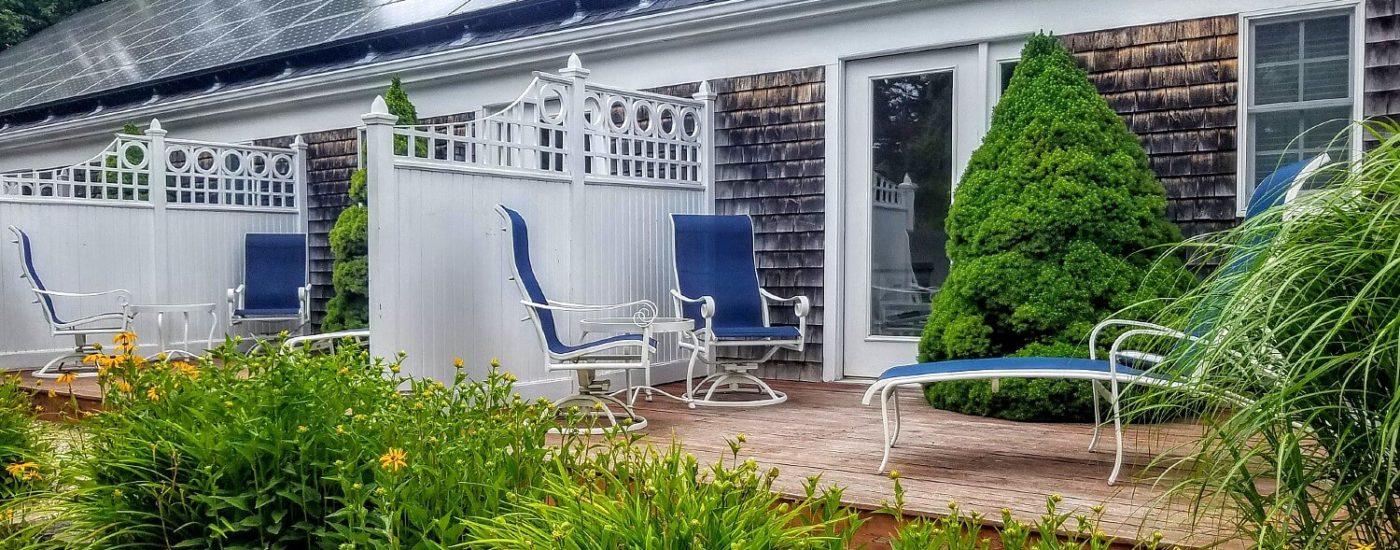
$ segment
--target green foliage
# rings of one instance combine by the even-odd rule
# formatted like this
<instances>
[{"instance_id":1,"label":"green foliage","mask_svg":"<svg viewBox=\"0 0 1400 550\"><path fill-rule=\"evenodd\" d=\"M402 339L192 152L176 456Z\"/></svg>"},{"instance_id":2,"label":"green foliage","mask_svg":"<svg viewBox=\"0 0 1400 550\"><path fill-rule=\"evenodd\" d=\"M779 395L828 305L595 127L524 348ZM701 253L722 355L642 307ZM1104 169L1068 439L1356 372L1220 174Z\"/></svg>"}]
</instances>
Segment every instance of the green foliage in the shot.
<instances>
[{"instance_id":1,"label":"green foliage","mask_svg":"<svg viewBox=\"0 0 1400 550\"><path fill-rule=\"evenodd\" d=\"M347 345L333 355L311 355L301 350L248 355L236 354L232 342L195 366L183 363L144 363L131 356L119 357L103 378L108 410L90 421L91 440L79 458L71 504L59 514L65 521L61 537L79 546L108 547L117 545L239 548L440 547L463 540L462 518L498 514L511 494L529 494L559 451L546 446L545 433L553 424L554 410L546 404L524 402L511 392L510 377L493 367L481 381L468 381L461 368L451 385L399 376L397 363L371 362L366 352Z\"/></svg>"},{"instance_id":2,"label":"green foliage","mask_svg":"<svg viewBox=\"0 0 1400 550\"><path fill-rule=\"evenodd\" d=\"M1142 145L1097 92L1073 57L1052 35L1031 36L1008 88L994 112L989 131L964 172L947 223L952 270L935 298L919 347L919 361L1049 353L1084 356L1088 333L1094 324L1114 313L1147 300L1178 294L1192 279L1176 259L1163 260L1153 276L1148 276L1156 255L1149 250L1178 241L1180 232L1165 218L1166 196L1149 167ZM1091 418L1089 384L1049 380L1005 381L1001 393L992 393L986 381L938 383L928 390L932 402L964 412L1025 420L1077 420ZM1151 314L1150 303L1141 314Z\"/></svg>"},{"instance_id":3,"label":"green foliage","mask_svg":"<svg viewBox=\"0 0 1400 550\"><path fill-rule=\"evenodd\" d=\"M348 193L355 203L340 214L329 236L334 262L332 283L336 294L327 304L326 315L322 322L322 329L329 331L368 327L368 187L367 170L361 169L352 174ZM397 124L409 125L418 123L416 109L403 89L399 76L394 76L384 96L389 111L398 117ZM395 136L395 152L402 154L406 147L403 136ZM425 156L426 146L426 142L417 144L421 156Z\"/></svg>"},{"instance_id":4,"label":"green foliage","mask_svg":"<svg viewBox=\"0 0 1400 550\"><path fill-rule=\"evenodd\" d=\"M4 524L4 506L10 500L33 490L50 470L50 466L45 459L49 449L35 423L35 417L29 394L20 387L19 376L0 375L0 525Z\"/></svg>"},{"instance_id":5,"label":"green foliage","mask_svg":"<svg viewBox=\"0 0 1400 550\"><path fill-rule=\"evenodd\" d=\"M1240 510L1240 532L1260 548L1400 548L1400 470L1395 465L1400 449L1400 379L1395 366L1400 363L1400 136L1400 124L1369 123L1377 144L1358 161L1330 165L1319 178L1331 184L1267 212L1218 237L1187 245L1230 257L1225 262L1240 269L1220 269L1164 315L1208 308L1226 313L1201 336L1213 345L1181 348L1167 360L1184 373L1200 368L1199 390L1212 398L1205 402L1183 402L1180 394L1154 391L1130 403L1134 412L1186 408L1205 422L1203 442L1184 453L1159 458L1160 464L1186 476L1172 490L1202 514L1212 514L1219 502L1197 495L1224 495L1226 503Z\"/></svg>"},{"instance_id":6,"label":"green foliage","mask_svg":"<svg viewBox=\"0 0 1400 550\"><path fill-rule=\"evenodd\" d=\"M730 441L731 454L706 468L674 443L664 452L620 438L613 439L604 451L571 468L562 468L546 482L541 497L521 500L513 512L471 523L479 537L471 547L502 549L547 548L577 550L610 548L686 549L697 548L750 548L781 549L816 548L845 549L860 523L857 513L840 505L840 490L817 491L815 479L809 483L807 497L789 504L771 490L778 469L760 472L754 460L738 461L741 439Z\"/></svg>"},{"instance_id":7,"label":"green foliage","mask_svg":"<svg viewBox=\"0 0 1400 550\"><path fill-rule=\"evenodd\" d=\"M106 0L2 0L0 4L0 51L7 49L34 34L68 16L88 7L99 4Z\"/></svg>"}]
</instances>

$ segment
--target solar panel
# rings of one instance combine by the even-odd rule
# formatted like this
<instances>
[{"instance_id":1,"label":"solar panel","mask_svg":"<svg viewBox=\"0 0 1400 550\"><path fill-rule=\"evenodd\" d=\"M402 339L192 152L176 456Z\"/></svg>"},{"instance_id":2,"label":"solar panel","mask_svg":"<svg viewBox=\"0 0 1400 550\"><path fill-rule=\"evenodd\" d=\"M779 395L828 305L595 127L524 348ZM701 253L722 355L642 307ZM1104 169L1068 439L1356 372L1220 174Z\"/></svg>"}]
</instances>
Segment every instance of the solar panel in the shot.
<instances>
[{"instance_id":1,"label":"solar panel","mask_svg":"<svg viewBox=\"0 0 1400 550\"><path fill-rule=\"evenodd\" d=\"M155 79L164 79L426 22L526 0L243 0L111 0L68 18L0 54L0 114L140 84Z\"/></svg>"}]
</instances>

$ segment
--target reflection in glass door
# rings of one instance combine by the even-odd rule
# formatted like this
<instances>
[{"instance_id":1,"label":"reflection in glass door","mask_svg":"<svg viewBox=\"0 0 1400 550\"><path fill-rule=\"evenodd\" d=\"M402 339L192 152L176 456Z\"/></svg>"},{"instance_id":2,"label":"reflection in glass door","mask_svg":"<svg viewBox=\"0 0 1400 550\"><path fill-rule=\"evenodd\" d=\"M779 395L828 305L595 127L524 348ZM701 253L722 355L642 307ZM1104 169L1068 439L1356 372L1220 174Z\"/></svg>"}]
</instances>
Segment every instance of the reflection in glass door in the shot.
<instances>
[{"instance_id":1,"label":"reflection in glass door","mask_svg":"<svg viewBox=\"0 0 1400 550\"><path fill-rule=\"evenodd\" d=\"M871 138L870 287L870 334L880 336L919 336L929 313L931 300L946 276L950 265L945 252L947 236L944 226L952 195L954 71L945 70L872 80L871 107L872 119Z\"/></svg>"},{"instance_id":2,"label":"reflection in glass door","mask_svg":"<svg viewBox=\"0 0 1400 550\"><path fill-rule=\"evenodd\" d=\"M841 370L843 376L872 377L891 366L915 361L918 340L930 311L930 304L948 274L945 223L956 181L984 130L988 84L994 77L975 45L850 61L844 65L842 196L842 229Z\"/></svg>"}]
</instances>

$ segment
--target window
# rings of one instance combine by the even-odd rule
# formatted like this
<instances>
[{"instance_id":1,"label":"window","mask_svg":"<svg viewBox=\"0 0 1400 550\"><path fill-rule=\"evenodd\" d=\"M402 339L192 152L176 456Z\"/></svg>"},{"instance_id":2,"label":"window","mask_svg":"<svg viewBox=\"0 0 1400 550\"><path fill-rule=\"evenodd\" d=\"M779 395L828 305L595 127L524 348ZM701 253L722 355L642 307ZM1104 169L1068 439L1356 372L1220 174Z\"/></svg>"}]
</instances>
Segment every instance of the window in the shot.
<instances>
[{"instance_id":1,"label":"window","mask_svg":"<svg viewBox=\"0 0 1400 550\"><path fill-rule=\"evenodd\" d=\"M997 62L998 78L998 83L997 98L1004 94L1009 85L1014 72L1020 61L1019 59L1010 59Z\"/></svg>"},{"instance_id":2,"label":"window","mask_svg":"<svg viewBox=\"0 0 1400 550\"><path fill-rule=\"evenodd\" d=\"M1247 21L1244 78L1244 152L1238 208L1242 212L1255 185L1279 166L1326 153L1335 161L1350 158L1354 137L1349 129L1350 121L1355 119L1358 93L1353 76L1358 69L1355 51L1354 8L1256 18Z\"/></svg>"}]
</instances>

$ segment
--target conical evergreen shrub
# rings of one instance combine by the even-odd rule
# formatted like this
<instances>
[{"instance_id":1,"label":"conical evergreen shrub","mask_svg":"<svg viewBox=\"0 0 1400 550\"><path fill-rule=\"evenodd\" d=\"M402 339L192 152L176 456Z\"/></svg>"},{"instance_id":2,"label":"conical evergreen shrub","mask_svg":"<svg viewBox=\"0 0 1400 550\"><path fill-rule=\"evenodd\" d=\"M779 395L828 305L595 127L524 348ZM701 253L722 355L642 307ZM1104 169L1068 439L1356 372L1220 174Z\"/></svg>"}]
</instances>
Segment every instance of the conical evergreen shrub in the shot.
<instances>
[{"instance_id":1,"label":"conical evergreen shrub","mask_svg":"<svg viewBox=\"0 0 1400 550\"><path fill-rule=\"evenodd\" d=\"M342 211L329 235L333 259L332 285L335 291L333 298L327 303L327 311L321 327L325 332L368 327L368 190L367 171L362 169L352 173L349 191L353 204ZM389 112L397 116L397 124L404 125L418 124L416 109L403 89L399 76L394 76L384 96ZM396 152L401 153L406 141L401 135L395 138Z\"/></svg>"},{"instance_id":2,"label":"conical evergreen shrub","mask_svg":"<svg viewBox=\"0 0 1400 550\"><path fill-rule=\"evenodd\" d=\"M1054 36L1039 34L1031 37L980 147L974 152L957 188L947 221L951 272L936 297L918 349L920 361L1022 355L1086 356L1087 336L1095 323L1139 301L1177 294L1190 278L1176 259L1165 259L1165 269L1150 270L1160 252L1157 248L1180 240L1178 229L1165 217L1166 199L1138 139L1099 94L1075 59ZM1089 383L1054 380L1003 380L995 393L987 381L937 383L925 390L932 405L962 412L1020 420L1060 421L1092 418Z\"/></svg>"}]
</instances>

